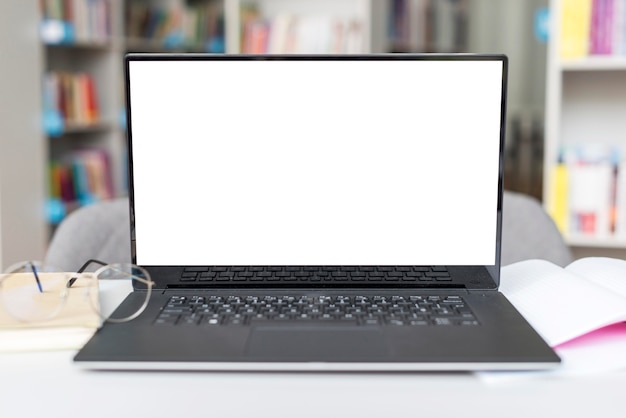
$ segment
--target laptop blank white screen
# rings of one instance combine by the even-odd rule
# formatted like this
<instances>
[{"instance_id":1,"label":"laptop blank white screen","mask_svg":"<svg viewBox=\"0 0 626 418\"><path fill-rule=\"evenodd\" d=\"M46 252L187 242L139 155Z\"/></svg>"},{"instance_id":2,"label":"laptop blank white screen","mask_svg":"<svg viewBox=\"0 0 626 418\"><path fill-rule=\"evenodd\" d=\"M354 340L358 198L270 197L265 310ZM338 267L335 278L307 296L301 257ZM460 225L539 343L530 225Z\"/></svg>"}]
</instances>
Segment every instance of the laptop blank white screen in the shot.
<instances>
[{"instance_id":1,"label":"laptop blank white screen","mask_svg":"<svg viewBox=\"0 0 626 418\"><path fill-rule=\"evenodd\" d=\"M221 60L130 61L129 66L136 263L147 265L495 265L502 86L502 61L494 60L289 61Z\"/></svg>"}]
</instances>

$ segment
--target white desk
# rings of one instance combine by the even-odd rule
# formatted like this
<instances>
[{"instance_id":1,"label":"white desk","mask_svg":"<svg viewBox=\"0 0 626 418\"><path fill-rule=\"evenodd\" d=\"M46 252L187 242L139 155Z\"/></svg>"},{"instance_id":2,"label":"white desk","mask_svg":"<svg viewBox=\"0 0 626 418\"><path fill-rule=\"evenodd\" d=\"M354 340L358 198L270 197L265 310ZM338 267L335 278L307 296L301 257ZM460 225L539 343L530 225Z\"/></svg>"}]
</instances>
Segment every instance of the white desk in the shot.
<instances>
[{"instance_id":1,"label":"white desk","mask_svg":"<svg viewBox=\"0 0 626 418\"><path fill-rule=\"evenodd\" d=\"M498 384L488 383L471 374L322 374L175 372L95 372L78 370L71 363L72 351L0 355L0 418L35 417L41 418L62 417L163 417L174 418L183 416L214 417L388 417L399 416L416 417L565 417L626 417L626 372L564 378L538 378Z\"/></svg>"}]
</instances>

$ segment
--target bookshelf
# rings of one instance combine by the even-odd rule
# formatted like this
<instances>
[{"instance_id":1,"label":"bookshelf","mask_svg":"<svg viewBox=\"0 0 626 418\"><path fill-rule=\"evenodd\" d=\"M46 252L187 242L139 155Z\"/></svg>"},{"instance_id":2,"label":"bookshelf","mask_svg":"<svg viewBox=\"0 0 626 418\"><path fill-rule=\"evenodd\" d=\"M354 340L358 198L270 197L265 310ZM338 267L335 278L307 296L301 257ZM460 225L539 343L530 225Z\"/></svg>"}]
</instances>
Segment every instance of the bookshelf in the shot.
<instances>
[{"instance_id":1,"label":"bookshelf","mask_svg":"<svg viewBox=\"0 0 626 418\"><path fill-rule=\"evenodd\" d=\"M126 52L223 52L223 9L225 0L40 0L37 12L42 60L39 66L42 89L43 149L46 156L45 202L48 237L54 232L54 228L74 209L92 202L127 195L126 154L122 57Z\"/></svg>"},{"instance_id":2,"label":"bookshelf","mask_svg":"<svg viewBox=\"0 0 626 418\"><path fill-rule=\"evenodd\" d=\"M23 259L44 257L46 245L56 225L75 208L94 200L126 195L126 156L122 57L127 52L189 52L242 53L246 22L251 10L258 22L270 25L281 19L293 25L304 22L298 33L306 38L307 31L316 26L323 39L331 39L332 31L341 25L345 42L339 49L326 50L311 42L296 52L314 53L319 52L447 52L466 50L462 45L444 44L451 39L462 38L461 33L446 25L454 20L442 13L453 9L440 9L439 33L432 31L434 26L424 26L424 31L444 40L427 45L412 41L414 33L404 35L402 46L389 16L409 13L404 25L412 25L435 16L417 11L416 4L438 5L439 0L104 0L40 0L16 2L0 2L0 26L3 39L12 41L2 43L3 66L1 107L5 116L19 113L19 117L3 118L0 133L0 268ZM91 195L83 198L67 192L67 185L52 183L75 170L76 160L82 163L82 171L95 170L97 178L105 177L103 195L90 190ZM443 0L444 6L467 4L470 0ZM77 104L73 110L66 108L69 102L79 102L92 104ZM65 166L65 174L58 170L57 166ZM67 97L59 99L64 89Z\"/></svg>"},{"instance_id":3,"label":"bookshelf","mask_svg":"<svg viewBox=\"0 0 626 418\"><path fill-rule=\"evenodd\" d=\"M46 193L46 215L50 234L66 215L79 206L123 195L125 190L122 173L123 130L118 122L119 92L109 87L121 84L121 73L118 69L120 42L114 31L118 28L119 3L108 0L41 0L39 32L43 59L40 84L42 91L42 122L45 139L47 160Z\"/></svg>"},{"instance_id":4,"label":"bookshelf","mask_svg":"<svg viewBox=\"0 0 626 418\"><path fill-rule=\"evenodd\" d=\"M551 0L551 38L548 45L544 161L544 204L564 233L576 256L593 255L607 255L623 257L626 249L626 120L626 59L626 2L619 0ZM600 2L606 6L603 12L600 8Z\"/></svg>"},{"instance_id":5,"label":"bookshelf","mask_svg":"<svg viewBox=\"0 0 626 418\"><path fill-rule=\"evenodd\" d=\"M131 0L121 2L110 0L41 0L41 18L40 30L43 50L43 89L45 132L47 137L49 168L48 207L50 224L57 224L74 208L98 200L124 195L126 191L124 169L125 161L124 128L121 122L123 111L123 84L121 66L123 53L132 52L294 53L355 53L386 52L396 50L387 35L391 32L399 33L408 27L420 26L420 33L403 34L403 51L431 51L446 52L463 49L454 40L464 38L454 25L463 17L466 1L396 0ZM83 161L86 148L92 155L94 147L98 149L102 161L94 166ZM79 191L78 183L91 183L95 177L104 183ZM408 42L414 37L430 41L432 45ZM392 14L394 24L405 25L397 30L388 26ZM92 172L95 167L106 167L104 172ZM429 19L437 21L431 25L421 24ZM399 16L404 14L408 17L400 23ZM88 178L80 180L81 172Z\"/></svg>"}]
</instances>

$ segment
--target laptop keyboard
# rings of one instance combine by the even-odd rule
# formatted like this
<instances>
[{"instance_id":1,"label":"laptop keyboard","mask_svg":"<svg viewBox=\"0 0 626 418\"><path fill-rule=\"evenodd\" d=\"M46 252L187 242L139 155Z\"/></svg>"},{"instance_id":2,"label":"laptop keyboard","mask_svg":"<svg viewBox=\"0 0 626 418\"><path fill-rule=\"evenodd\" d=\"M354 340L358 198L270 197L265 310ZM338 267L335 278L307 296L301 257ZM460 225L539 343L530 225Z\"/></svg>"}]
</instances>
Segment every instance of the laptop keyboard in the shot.
<instances>
[{"instance_id":1,"label":"laptop keyboard","mask_svg":"<svg viewBox=\"0 0 626 418\"><path fill-rule=\"evenodd\" d=\"M179 281L185 283L238 282L295 282L299 281L312 282L323 282L328 281L341 282L448 282L452 280L446 267L414 266L210 266L212 267L185 267Z\"/></svg>"},{"instance_id":2,"label":"laptop keyboard","mask_svg":"<svg viewBox=\"0 0 626 418\"><path fill-rule=\"evenodd\" d=\"M460 296L416 296L226 296L172 296L163 307L153 324L161 326L191 326L250 325L258 321L285 321L289 320L302 321L344 321L351 324L362 325L421 326L465 326L480 325L475 316Z\"/></svg>"}]
</instances>

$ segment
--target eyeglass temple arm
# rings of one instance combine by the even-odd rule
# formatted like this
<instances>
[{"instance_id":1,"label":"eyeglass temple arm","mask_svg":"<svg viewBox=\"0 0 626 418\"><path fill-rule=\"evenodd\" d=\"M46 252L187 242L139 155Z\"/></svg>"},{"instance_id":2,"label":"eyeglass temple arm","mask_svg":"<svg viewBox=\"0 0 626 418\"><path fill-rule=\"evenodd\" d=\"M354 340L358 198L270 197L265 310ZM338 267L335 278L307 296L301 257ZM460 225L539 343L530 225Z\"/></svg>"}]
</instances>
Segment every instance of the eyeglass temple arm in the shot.
<instances>
[{"instance_id":1,"label":"eyeglass temple arm","mask_svg":"<svg viewBox=\"0 0 626 418\"><path fill-rule=\"evenodd\" d=\"M94 259L90 259L82 265L77 271L76 274L80 274L83 273L86 268L93 263L98 264L103 266L107 265L107 263ZM66 287L68 288L72 286L74 284L78 277L72 277L67 283Z\"/></svg>"},{"instance_id":2,"label":"eyeglass temple arm","mask_svg":"<svg viewBox=\"0 0 626 418\"><path fill-rule=\"evenodd\" d=\"M40 293L43 293L42 285L41 284L37 270L36 266L31 262L29 262L29 263L34 274L35 279Z\"/></svg>"}]
</instances>

